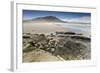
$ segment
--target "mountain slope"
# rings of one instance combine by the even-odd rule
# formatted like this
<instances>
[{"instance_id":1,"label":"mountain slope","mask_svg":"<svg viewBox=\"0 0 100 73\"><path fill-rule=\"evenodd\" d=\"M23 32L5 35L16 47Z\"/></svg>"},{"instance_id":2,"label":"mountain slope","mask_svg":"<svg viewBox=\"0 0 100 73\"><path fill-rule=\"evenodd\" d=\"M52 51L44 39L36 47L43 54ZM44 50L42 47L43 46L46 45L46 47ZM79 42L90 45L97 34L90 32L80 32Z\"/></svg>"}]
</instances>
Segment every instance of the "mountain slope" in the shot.
<instances>
[{"instance_id":1,"label":"mountain slope","mask_svg":"<svg viewBox=\"0 0 100 73\"><path fill-rule=\"evenodd\" d=\"M56 17L52 16L44 16L46 17L41 17L33 19L33 21L43 21L56 22L63 22L63 21Z\"/></svg>"},{"instance_id":2,"label":"mountain slope","mask_svg":"<svg viewBox=\"0 0 100 73\"><path fill-rule=\"evenodd\" d=\"M45 16L43 17L39 17L29 20L23 20L23 22L28 22L32 21L37 22L65 22L60 19L54 16Z\"/></svg>"},{"instance_id":3,"label":"mountain slope","mask_svg":"<svg viewBox=\"0 0 100 73\"><path fill-rule=\"evenodd\" d=\"M33 19L27 20L23 20L23 22L32 22L30 21L34 22L33 21L37 23L38 22L55 22L60 23L58 22L62 23L60 22L64 23L75 24L92 24L89 22L76 21L72 20L74 21L64 21L54 16L45 16L43 17L38 17Z\"/></svg>"}]
</instances>

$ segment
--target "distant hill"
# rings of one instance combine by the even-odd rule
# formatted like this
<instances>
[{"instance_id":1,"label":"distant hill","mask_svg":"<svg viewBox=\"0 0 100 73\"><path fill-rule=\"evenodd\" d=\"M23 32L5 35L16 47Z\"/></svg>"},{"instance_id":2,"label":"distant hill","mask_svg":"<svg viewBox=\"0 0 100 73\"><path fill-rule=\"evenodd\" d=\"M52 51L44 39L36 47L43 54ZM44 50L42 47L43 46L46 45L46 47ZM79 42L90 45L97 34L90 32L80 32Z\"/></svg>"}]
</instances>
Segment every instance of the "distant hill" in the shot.
<instances>
[{"instance_id":1,"label":"distant hill","mask_svg":"<svg viewBox=\"0 0 100 73\"><path fill-rule=\"evenodd\" d=\"M36 21L41 21L54 22L65 22L60 19L56 17L52 16L46 16L44 17L39 17L31 20Z\"/></svg>"},{"instance_id":2,"label":"distant hill","mask_svg":"<svg viewBox=\"0 0 100 73\"><path fill-rule=\"evenodd\" d=\"M44 17L40 17L29 20L27 20L23 22L23 28L26 30L22 30L25 32L23 33L29 32L34 33L32 32L37 33L44 33L49 34L47 33L55 32L59 30L59 31L63 31L67 30L59 25L62 24L66 23L65 22L56 17L52 16L46 16ZM55 24L56 22L57 24ZM58 24L59 22L60 24Z\"/></svg>"},{"instance_id":3,"label":"distant hill","mask_svg":"<svg viewBox=\"0 0 100 73\"><path fill-rule=\"evenodd\" d=\"M64 21L54 16L45 16L43 17L38 17L33 19L27 20L23 20L23 22L31 22L29 21L38 22L58 22L56 23L60 22L58 23L63 23L76 24L91 24L86 22L81 22L69 21Z\"/></svg>"},{"instance_id":4,"label":"distant hill","mask_svg":"<svg viewBox=\"0 0 100 73\"><path fill-rule=\"evenodd\" d=\"M35 18L31 20L24 20L24 22L30 21L39 22L44 22L42 21L49 22L65 22L60 19L54 16L43 16L45 17L41 17Z\"/></svg>"}]
</instances>

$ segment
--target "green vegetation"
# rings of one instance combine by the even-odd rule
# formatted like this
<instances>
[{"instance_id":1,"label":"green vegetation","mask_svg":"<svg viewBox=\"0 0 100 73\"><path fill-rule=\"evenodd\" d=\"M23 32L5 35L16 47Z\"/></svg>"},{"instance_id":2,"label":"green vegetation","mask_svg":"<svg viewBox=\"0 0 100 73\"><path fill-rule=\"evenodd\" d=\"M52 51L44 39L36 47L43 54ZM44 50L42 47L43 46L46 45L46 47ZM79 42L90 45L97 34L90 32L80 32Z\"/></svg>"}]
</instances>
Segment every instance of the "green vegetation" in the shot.
<instances>
[{"instance_id":1,"label":"green vegetation","mask_svg":"<svg viewBox=\"0 0 100 73\"><path fill-rule=\"evenodd\" d=\"M74 60L79 59L78 56L75 56L71 54L70 55L67 54L60 56L66 60Z\"/></svg>"},{"instance_id":2,"label":"green vegetation","mask_svg":"<svg viewBox=\"0 0 100 73\"><path fill-rule=\"evenodd\" d=\"M35 50L39 51L40 49L39 48L29 47L30 48L23 49L24 54L25 53L30 52L34 50Z\"/></svg>"},{"instance_id":3,"label":"green vegetation","mask_svg":"<svg viewBox=\"0 0 100 73\"><path fill-rule=\"evenodd\" d=\"M24 54L25 52L29 52L35 49L33 48L25 48L27 49L23 49Z\"/></svg>"}]
</instances>

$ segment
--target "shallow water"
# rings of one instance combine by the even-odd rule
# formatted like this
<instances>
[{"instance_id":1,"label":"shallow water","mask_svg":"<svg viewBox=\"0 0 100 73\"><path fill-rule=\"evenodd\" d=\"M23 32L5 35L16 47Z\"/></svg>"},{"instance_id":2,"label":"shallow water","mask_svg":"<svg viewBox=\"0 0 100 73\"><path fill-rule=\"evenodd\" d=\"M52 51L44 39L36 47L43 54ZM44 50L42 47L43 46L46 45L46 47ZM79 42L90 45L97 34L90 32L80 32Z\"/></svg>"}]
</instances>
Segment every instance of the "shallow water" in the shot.
<instances>
[{"instance_id":1,"label":"shallow water","mask_svg":"<svg viewBox=\"0 0 100 73\"><path fill-rule=\"evenodd\" d=\"M24 29L22 30L25 32L36 33L34 32L38 33L42 33L49 34L57 31L61 31L68 32L69 31L70 32L74 32L82 34L88 37L92 36L91 35L91 24L83 24L69 23L44 23L46 22L42 23L36 23L33 22L29 23L25 23L23 26Z\"/></svg>"},{"instance_id":2,"label":"shallow water","mask_svg":"<svg viewBox=\"0 0 100 73\"><path fill-rule=\"evenodd\" d=\"M89 24L73 24L69 23L71 24L66 23L60 24L61 23L55 25L59 25L59 26L64 28L68 31L77 32L77 33L81 33L89 37L91 34L91 25Z\"/></svg>"}]
</instances>

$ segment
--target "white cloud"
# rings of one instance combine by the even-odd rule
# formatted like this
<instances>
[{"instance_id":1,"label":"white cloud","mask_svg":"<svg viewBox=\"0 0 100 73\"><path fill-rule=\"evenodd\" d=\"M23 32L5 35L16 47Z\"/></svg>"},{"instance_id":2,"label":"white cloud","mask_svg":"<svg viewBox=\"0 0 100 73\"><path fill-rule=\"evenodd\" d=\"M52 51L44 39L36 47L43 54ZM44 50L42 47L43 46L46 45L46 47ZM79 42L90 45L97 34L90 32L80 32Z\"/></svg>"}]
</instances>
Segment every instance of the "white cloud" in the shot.
<instances>
[{"instance_id":1,"label":"white cloud","mask_svg":"<svg viewBox=\"0 0 100 73\"><path fill-rule=\"evenodd\" d=\"M77 18L67 19L63 19L64 21L75 22L80 22L87 23L91 23L91 17L89 16L82 16L84 17Z\"/></svg>"}]
</instances>

